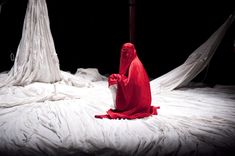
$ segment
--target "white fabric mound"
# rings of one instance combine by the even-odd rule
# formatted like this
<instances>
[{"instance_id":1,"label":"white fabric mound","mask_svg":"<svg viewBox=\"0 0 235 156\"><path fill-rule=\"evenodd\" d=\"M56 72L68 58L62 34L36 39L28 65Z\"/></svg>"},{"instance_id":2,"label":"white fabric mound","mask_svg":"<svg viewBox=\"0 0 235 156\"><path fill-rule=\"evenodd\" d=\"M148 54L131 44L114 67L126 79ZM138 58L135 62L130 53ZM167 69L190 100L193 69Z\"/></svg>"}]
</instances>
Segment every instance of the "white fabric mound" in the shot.
<instances>
[{"instance_id":1,"label":"white fabric mound","mask_svg":"<svg viewBox=\"0 0 235 156\"><path fill-rule=\"evenodd\" d=\"M54 43L51 32L48 14L47 6L45 0L29 0L28 3L23 27L22 36L18 47L14 64L10 71L5 75L4 79L0 79L0 87L12 85L24 85L29 84L37 81L42 82L46 82L50 83L52 82L56 82L62 79L62 78L59 66L59 61L55 49Z\"/></svg>"}]
</instances>

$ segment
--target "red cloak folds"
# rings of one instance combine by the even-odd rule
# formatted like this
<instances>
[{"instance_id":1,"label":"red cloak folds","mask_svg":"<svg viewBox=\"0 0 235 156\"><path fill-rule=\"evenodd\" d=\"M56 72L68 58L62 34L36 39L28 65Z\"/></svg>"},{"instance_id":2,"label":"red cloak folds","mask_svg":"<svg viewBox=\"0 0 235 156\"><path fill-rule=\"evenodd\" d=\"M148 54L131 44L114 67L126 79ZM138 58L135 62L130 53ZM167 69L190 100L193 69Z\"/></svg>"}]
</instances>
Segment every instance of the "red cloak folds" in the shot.
<instances>
[{"instance_id":1,"label":"red cloak folds","mask_svg":"<svg viewBox=\"0 0 235 156\"><path fill-rule=\"evenodd\" d=\"M119 74L111 74L108 79L109 86L117 84L116 103L116 108L108 110L106 115L96 115L95 118L100 118L121 119L119 118L128 119L133 119L147 117L151 115L157 115L157 111L158 107L151 106L151 95L149 79L147 74L143 66L136 53L135 46L131 43L126 43L122 46L121 53L120 63L119 70Z\"/></svg>"}]
</instances>

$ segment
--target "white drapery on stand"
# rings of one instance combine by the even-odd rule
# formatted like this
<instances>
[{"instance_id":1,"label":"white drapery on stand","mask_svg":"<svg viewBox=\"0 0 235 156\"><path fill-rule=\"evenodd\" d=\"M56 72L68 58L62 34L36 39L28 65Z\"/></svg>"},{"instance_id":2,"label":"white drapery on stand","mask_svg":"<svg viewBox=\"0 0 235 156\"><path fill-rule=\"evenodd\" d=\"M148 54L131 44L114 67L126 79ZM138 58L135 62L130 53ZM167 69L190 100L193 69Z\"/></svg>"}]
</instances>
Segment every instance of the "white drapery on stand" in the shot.
<instances>
[{"instance_id":1,"label":"white drapery on stand","mask_svg":"<svg viewBox=\"0 0 235 156\"><path fill-rule=\"evenodd\" d=\"M229 16L225 22L210 36L205 42L194 51L193 51L183 64L174 69L167 73L151 81L151 86L155 85L154 89L152 86L152 92L153 94L167 91L175 90L174 89L185 86L194 78L208 65L216 50L223 38L226 32L234 20L235 16L234 12L233 14Z\"/></svg>"},{"instance_id":2,"label":"white drapery on stand","mask_svg":"<svg viewBox=\"0 0 235 156\"><path fill-rule=\"evenodd\" d=\"M58 81L62 79L61 72L59 66L59 61L56 52L50 28L48 13L46 2L45 0L29 0L28 2L23 28L22 37L19 44L16 55L15 61L13 66L9 72L0 76L0 87L11 85L24 85L29 84L33 82L45 82L50 83Z\"/></svg>"}]
</instances>

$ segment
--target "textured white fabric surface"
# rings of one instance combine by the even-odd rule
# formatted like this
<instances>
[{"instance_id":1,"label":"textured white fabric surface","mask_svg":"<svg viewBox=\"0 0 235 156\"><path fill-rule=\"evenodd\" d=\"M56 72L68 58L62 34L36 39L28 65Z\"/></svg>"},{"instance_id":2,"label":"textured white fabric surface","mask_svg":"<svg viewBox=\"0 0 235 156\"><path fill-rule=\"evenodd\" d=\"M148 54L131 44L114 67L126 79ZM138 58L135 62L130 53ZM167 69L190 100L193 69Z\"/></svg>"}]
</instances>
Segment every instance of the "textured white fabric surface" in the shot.
<instances>
[{"instance_id":1,"label":"textured white fabric surface","mask_svg":"<svg viewBox=\"0 0 235 156\"><path fill-rule=\"evenodd\" d=\"M162 93L153 95L152 105L161 107L157 116L134 120L120 120L98 119L93 116L99 114L104 114L108 109L113 107L113 98L108 86L107 79L92 81L90 86L76 87L62 83L40 83L36 82L24 87L5 87L0 89L0 151L28 155L68 155L77 154L84 155L88 154L105 155L164 155L168 154L175 155L213 155L222 153L232 151L235 144L235 86L216 86L212 88L205 87L183 88L169 92ZM83 75L77 74L78 79L82 79ZM151 85L151 89L157 86Z\"/></svg>"}]
</instances>

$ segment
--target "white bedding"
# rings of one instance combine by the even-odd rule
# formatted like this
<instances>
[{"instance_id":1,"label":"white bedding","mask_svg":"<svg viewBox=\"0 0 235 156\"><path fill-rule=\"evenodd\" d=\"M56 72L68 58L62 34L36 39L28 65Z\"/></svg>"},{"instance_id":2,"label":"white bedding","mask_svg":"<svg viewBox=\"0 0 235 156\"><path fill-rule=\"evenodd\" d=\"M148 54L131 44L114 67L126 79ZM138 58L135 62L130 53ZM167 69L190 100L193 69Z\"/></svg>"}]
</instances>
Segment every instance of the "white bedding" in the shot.
<instances>
[{"instance_id":1,"label":"white bedding","mask_svg":"<svg viewBox=\"0 0 235 156\"><path fill-rule=\"evenodd\" d=\"M84 71L74 76L80 80L84 79L85 85L82 87L74 87L63 82L59 82L54 84L36 82L23 87L21 86L15 86L0 88L0 154L31 155L53 155L57 156L66 155L159 155L220 155L225 153L234 152L235 142L235 86L220 86L218 85L213 88L198 86L199 87L184 88L169 92L154 94L152 96L152 105L161 107L158 115L142 119L130 120L121 120L99 119L94 118L94 115L100 114L104 114L109 108L113 107L113 101L111 93L107 85L106 78L96 74L88 74ZM154 88L156 84L151 83L151 87Z\"/></svg>"}]
</instances>

